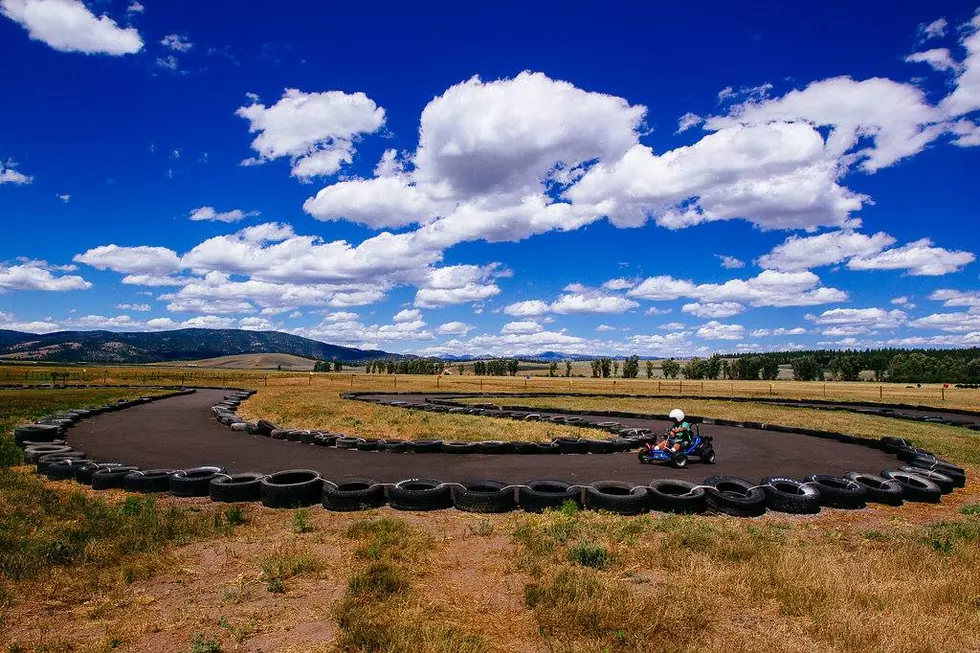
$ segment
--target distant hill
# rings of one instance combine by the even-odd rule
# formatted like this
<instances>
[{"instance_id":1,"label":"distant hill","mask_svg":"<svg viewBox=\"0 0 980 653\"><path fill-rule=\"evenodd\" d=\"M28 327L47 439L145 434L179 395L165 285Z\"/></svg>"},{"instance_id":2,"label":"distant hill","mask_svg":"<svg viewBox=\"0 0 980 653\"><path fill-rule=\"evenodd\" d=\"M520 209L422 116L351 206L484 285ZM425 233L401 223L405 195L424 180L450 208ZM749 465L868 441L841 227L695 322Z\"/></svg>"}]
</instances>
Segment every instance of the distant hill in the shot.
<instances>
[{"instance_id":1,"label":"distant hill","mask_svg":"<svg viewBox=\"0 0 980 653\"><path fill-rule=\"evenodd\" d=\"M163 366L177 366L237 370L273 370L280 369L284 371L313 371L315 360L289 354L271 353L262 353L260 354L244 354L205 359L198 359L190 361L172 361L157 364Z\"/></svg>"},{"instance_id":2,"label":"distant hill","mask_svg":"<svg viewBox=\"0 0 980 653\"><path fill-rule=\"evenodd\" d=\"M294 335L272 331L252 331L233 329L181 329L172 331L150 332L68 331L43 334L33 334L0 329L0 359L12 360L57 362L152 363L206 359L245 354L275 353L292 355L308 359L354 361L383 358L403 358L404 356L377 350L365 350L328 344Z\"/></svg>"}]
</instances>

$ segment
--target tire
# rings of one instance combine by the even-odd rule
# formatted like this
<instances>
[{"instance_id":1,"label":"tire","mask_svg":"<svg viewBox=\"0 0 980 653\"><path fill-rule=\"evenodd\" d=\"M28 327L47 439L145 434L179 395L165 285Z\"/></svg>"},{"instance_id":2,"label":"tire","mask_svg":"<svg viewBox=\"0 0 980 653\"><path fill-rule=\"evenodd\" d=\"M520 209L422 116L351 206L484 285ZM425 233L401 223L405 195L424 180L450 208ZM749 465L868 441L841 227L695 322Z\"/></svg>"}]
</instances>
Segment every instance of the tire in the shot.
<instances>
[{"instance_id":1,"label":"tire","mask_svg":"<svg viewBox=\"0 0 980 653\"><path fill-rule=\"evenodd\" d=\"M138 471L138 467L128 466L119 466L121 467L101 468L93 473L92 478L92 490L119 489L125 488L124 478L131 472Z\"/></svg>"},{"instance_id":2,"label":"tire","mask_svg":"<svg viewBox=\"0 0 980 653\"><path fill-rule=\"evenodd\" d=\"M273 473L260 480L261 489L260 493L262 504L271 508L291 508L311 506L321 501L323 481L319 473L311 470L295 469Z\"/></svg>"},{"instance_id":3,"label":"tire","mask_svg":"<svg viewBox=\"0 0 980 653\"><path fill-rule=\"evenodd\" d=\"M453 504L458 510L474 513L503 513L513 511L517 505L512 488L504 491L505 483L489 480L463 482L463 487L454 486L451 491Z\"/></svg>"},{"instance_id":4,"label":"tire","mask_svg":"<svg viewBox=\"0 0 980 653\"><path fill-rule=\"evenodd\" d=\"M671 466L677 469L682 469L687 467L688 461L687 456L681 453L677 453L672 455L670 461Z\"/></svg>"},{"instance_id":5,"label":"tire","mask_svg":"<svg viewBox=\"0 0 980 653\"><path fill-rule=\"evenodd\" d=\"M287 431L282 429L273 429L269 434L269 438L276 440L285 440L286 438Z\"/></svg>"},{"instance_id":6,"label":"tire","mask_svg":"<svg viewBox=\"0 0 980 653\"><path fill-rule=\"evenodd\" d=\"M819 498L820 492L813 486L788 477L766 477L760 482L766 495L766 508L779 512L791 514L815 514L820 512Z\"/></svg>"},{"instance_id":7,"label":"tire","mask_svg":"<svg viewBox=\"0 0 980 653\"><path fill-rule=\"evenodd\" d=\"M704 489L686 481L666 479L655 479L648 487L648 496L650 507L654 510L665 512L686 514L703 512L705 505L705 493Z\"/></svg>"},{"instance_id":8,"label":"tire","mask_svg":"<svg viewBox=\"0 0 980 653\"><path fill-rule=\"evenodd\" d=\"M36 444L24 448L23 453L23 459L26 464L35 464L40 457L46 455L70 453L73 447L66 445Z\"/></svg>"},{"instance_id":9,"label":"tire","mask_svg":"<svg viewBox=\"0 0 980 653\"><path fill-rule=\"evenodd\" d=\"M31 424L17 427L14 433L15 443L19 445L25 441L42 442L49 442L58 438L62 430L52 425Z\"/></svg>"},{"instance_id":10,"label":"tire","mask_svg":"<svg viewBox=\"0 0 980 653\"><path fill-rule=\"evenodd\" d=\"M73 478L80 484L91 486L93 474L100 469L104 469L124 466L119 463L103 463L91 462L81 464L73 469Z\"/></svg>"},{"instance_id":11,"label":"tire","mask_svg":"<svg viewBox=\"0 0 980 653\"><path fill-rule=\"evenodd\" d=\"M182 497L208 497L210 492L210 482L220 474L224 474L225 470L221 467L205 466L178 471L169 477L169 491L173 496Z\"/></svg>"},{"instance_id":12,"label":"tire","mask_svg":"<svg viewBox=\"0 0 980 653\"><path fill-rule=\"evenodd\" d=\"M336 448L341 449L348 450L357 448L358 439L356 438L345 436L340 436L336 439L335 444Z\"/></svg>"},{"instance_id":13,"label":"tire","mask_svg":"<svg viewBox=\"0 0 980 653\"><path fill-rule=\"evenodd\" d=\"M405 453L409 451L409 444L407 441L399 440L392 440L390 441L385 441L383 449L389 453Z\"/></svg>"},{"instance_id":14,"label":"tire","mask_svg":"<svg viewBox=\"0 0 980 653\"><path fill-rule=\"evenodd\" d=\"M903 492L901 484L897 481L866 473L852 472L847 472L842 477L859 483L865 489L868 501L893 506L899 506L903 504Z\"/></svg>"},{"instance_id":15,"label":"tire","mask_svg":"<svg viewBox=\"0 0 980 653\"><path fill-rule=\"evenodd\" d=\"M617 449L616 443L611 440L586 440L589 453L594 454L602 454L615 453Z\"/></svg>"},{"instance_id":16,"label":"tire","mask_svg":"<svg viewBox=\"0 0 980 653\"><path fill-rule=\"evenodd\" d=\"M765 513L766 495L762 488L755 487L747 480L730 476L714 476L706 479L704 483L714 487L706 488L705 503L709 511L735 516L744 517L759 516Z\"/></svg>"},{"instance_id":17,"label":"tire","mask_svg":"<svg viewBox=\"0 0 980 653\"><path fill-rule=\"evenodd\" d=\"M245 502L258 501L260 497L260 481L266 475L258 473L241 473L233 475L220 475L211 480L209 487L209 495L212 501L219 502Z\"/></svg>"},{"instance_id":18,"label":"tire","mask_svg":"<svg viewBox=\"0 0 980 653\"><path fill-rule=\"evenodd\" d=\"M911 462L915 457L925 456L932 457L932 452L919 448L910 446L908 447L899 447L895 453L899 460L906 462Z\"/></svg>"},{"instance_id":19,"label":"tire","mask_svg":"<svg viewBox=\"0 0 980 653\"><path fill-rule=\"evenodd\" d=\"M515 448L511 442L499 441L485 441L477 444L478 453L484 454L497 455L515 453Z\"/></svg>"},{"instance_id":20,"label":"tire","mask_svg":"<svg viewBox=\"0 0 980 653\"><path fill-rule=\"evenodd\" d=\"M257 421L256 427L259 434L269 436L267 435L271 435L272 431L278 429L278 427L270 421L262 419Z\"/></svg>"},{"instance_id":21,"label":"tire","mask_svg":"<svg viewBox=\"0 0 980 653\"><path fill-rule=\"evenodd\" d=\"M709 446L703 450L702 454L700 458L700 462L707 464L715 464L716 460L716 454L713 448Z\"/></svg>"},{"instance_id":22,"label":"tire","mask_svg":"<svg viewBox=\"0 0 980 653\"><path fill-rule=\"evenodd\" d=\"M966 473L961 467L933 459L929 462L917 459L909 462L908 465L913 467L938 471L952 479L955 487L964 487L966 482Z\"/></svg>"},{"instance_id":23,"label":"tire","mask_svg":"<svg viewBox=\"0 0 980 653\"><path fill-rule=\"evenodd\" d=\"M311 445L316 443L315 442L316 433L309 431L302 431L301 433L300 442Z\"/></svg>"},{"instance_id":24,"label":"tire","mask_svg":"<svg viewBox=\"0 0 980 653\"><path fill-rule=\"evenodd\" d=\"M647 512L649 504L647 487L635 487L630 484L612 481L601 481L593 483L585 488L584 495L584 507L595 510L604 510L623 515L635 515Z\"/></svg>"},{"instance_id":25,"label":"tire","mask_svg":"<svg viewBox=\"0 0 980 653\"><path fill-rule=\"evenodd\" d=\"M177 471L172 469L153 469L155 470L137 471L132 472L124 477L124 487L126 490L146 493L160 493L169 491L171 475Z\"/></svg>"},{"instance_id":26,"label":"tire","mask_svg":"<svg viewBox=\"0 0 980 653\"><path fill-rule=\"evenodd\" d=\"M56 454L46 454L41 456L36 460L35 471L39 474L46 474L49 466L52 464L68 460L86 460L85 454L81 452L71 451L71 452Z\"/></svg>"},{"instance_id":27,"label":"tire","mask_svg":"<svg viewBox=\"0 0 980 653\"><path fill-rule=\"evenodd\" d=\"M338 484L324 481L322 492L322 504L325 509L340 512L347 512L371 509L383 506L386 502L384 488L378 481L371 479L351 479Z\"/></svg>"},{"instance_id":28,"label":"tire","mask_svg":"<svg viewBox=\"0 0 980 653\"><path fill-rule=\"evenodd\" d=\"M898 468L902 471L913 473L926 478L934 483L939 487L943 494L947 494L953 491L955 486L953 479L949 476L937 470L932 470L922 469L910 466L905 466Z\"/></svg>"},{"instance_id":29,"label":"tire","mask_svg":"<svg viewBox=\"0 0 980 653\"><path fill-rule=\"evenodd\" d=\"M450 441L450 442L442 442L442 453L455 454L464 454L477 453L478 449L477 443L473 442Z\"/></svg>"},{"instance_id":30,"label":"tire","mask_svg":"<svg viewBox=\"0 0 980 653\"><path fill-rule=\"evenodd\" d=\"M896 470L884 470L880 475L884 478L897 481L902 487L902 498L907 501L933 503L937 503L941 501L942 492L938 485L927 479L917 474Z\"/></svg>"},{"instance_id":31,"label":"tire","mask_svg":"<svg viewBox=\"0 0 980 653\"><path fill-rule=\"evenodd\" d=\"M415 440L408 443L408 451L412 453L439 453L442 449L442 440Z\"/></svg>"},{"instance_id":32,"label":"tire","mask_svg":"<svg viewBox=\"0 0 980 653\"><path fill-rule=\"evenodd\" d=\"M563 454L585 454L589 453L589 441L575 438L557 438L552 442L557 446L560 453Z\"/></svg>"},{"instance_id":33,"label":"tire","mask_svg":"<svg viewBox=\"0 0 980 653\"><path fill-rule=\"evenodd\" d=\"M514 450L517 454L524 455L534 454L538 453L538 448L537 443L517 441L519 442L512 442Z\"/></svg>"},{"instance_id":34,"label":"tire","mask_svg":"<svg viewBox=\"0 0 980 653\"><path fill-rule=\"evenodd\" d=\"M866 507L867 493L863 485L850 479L829 475L816 474L807 476L805 481L815 484L819 492L821 506L843 509L858 509Z\"/></svg>"},{"instance_id":35,"label":"tire","mask_svg":"<svg viewBox=\"0 0 980 653\"><path fill-rule=\"evenodd\" d=\"M305 431L299 430L290 430L286 432L286 440L292 442L301 442L304 432Z\"/></svg>"},{"instance_id":36,"label":"tire","mask_svg":"<svg viewBox=\"0 0 980 653\"><path fill-rule=\"evenodd\" d=\"M356 446L357 451L378 451L382 442L378 439L372 438L370 439L358 439Z\"/></svg>"},{"instance_id":37,"label":"tire","mask_svg":"<svg viewBox=\"0 0 980 653\"><path fill-rule=\"evenodd\" d=\"M554 509L561 508L566 501L571 500L580 505L580 491L564 481L548 480L533 480L525 483L518 491L518 503L521 509L530 512L541 512L546 509Z\"/></svg>"},{"instance_id":38,"label":"tire","mask_svg":"<svg viewBox=\"0 0 980 653\"><path fill-rule=\"evenodd\" d=\"M86 459L68 459L51 463L47 467L45 471L45 476L52 481L73 479L74 474L74 470L81 465L94 462Z\"/></svg>"},{"instance_id":39,"label":"tire","mask_svg":"<svg viewBox=\"0 0 980 653\"><path fill-rule=\"evenodd\" d=\"M442 484L442 482L434 479L406 479L388 488L388 501L390 506L398 510L415 511L427 511L448 508L452 506L452 498L450 488Z\"/></svg>"}]
</instances>

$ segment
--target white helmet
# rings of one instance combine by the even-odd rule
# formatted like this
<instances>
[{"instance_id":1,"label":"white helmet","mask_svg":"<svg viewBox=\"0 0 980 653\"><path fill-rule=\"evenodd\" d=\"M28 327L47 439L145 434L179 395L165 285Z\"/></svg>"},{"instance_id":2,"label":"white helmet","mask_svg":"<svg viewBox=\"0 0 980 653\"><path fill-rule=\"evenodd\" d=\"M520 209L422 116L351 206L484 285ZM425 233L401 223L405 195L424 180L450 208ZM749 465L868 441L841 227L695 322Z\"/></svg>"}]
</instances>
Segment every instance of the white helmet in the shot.
<instances>
[{"instance_id":1,"label":"white helmet","mask_svg":"<svg viewBox=\"0 0 980 653\"><path fill-rule=\"evenodd\" d=\"M678 423L684 421L685 417L685 413L681 409L675 408L669 412L668 417L674 421Z\"/></svg>"}]
</instances>

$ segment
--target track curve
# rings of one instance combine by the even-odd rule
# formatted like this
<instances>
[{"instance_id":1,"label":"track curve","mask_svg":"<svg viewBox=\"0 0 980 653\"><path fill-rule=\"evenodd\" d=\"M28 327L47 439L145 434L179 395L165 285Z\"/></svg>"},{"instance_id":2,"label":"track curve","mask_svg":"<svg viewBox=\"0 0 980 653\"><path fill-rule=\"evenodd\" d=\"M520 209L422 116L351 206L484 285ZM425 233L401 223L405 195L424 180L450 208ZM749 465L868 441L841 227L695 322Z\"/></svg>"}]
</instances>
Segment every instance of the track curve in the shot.
<instances>
[{"instance_id":1,"label":"track curve","mask_svg":"<svg viewBox=\"0 0 980 653\"><path fill-rule=\"evenodd\" d=\"M183 468L205 464L219 464L232 472L253 471L266 473L291 468L310 468L335 481L350 478L372 478L386 483L421 476L449 482L488 478L512 483L541 478L556 478L582 484L607 479L647 484L652 478L679 478L697 482L709 475L732 475L754 480L773 475L800 477L814 473L838 475L847 471L877 472L899 465L894 456L873 448L808 436L755 429L705 425L703 433L713 435L719 463L712 465L693 463L686 469L640 465L634 453L591 455L564 455L400 454L319 447L233 431L215 421L210 408L227 394L228 390L202 390L192 393L85 420L70 430L69 443L95 460L118 460L145 468ZM624 425L661 430L668 424L660 419L618 418Z\"/></svg>"}]
</instances>

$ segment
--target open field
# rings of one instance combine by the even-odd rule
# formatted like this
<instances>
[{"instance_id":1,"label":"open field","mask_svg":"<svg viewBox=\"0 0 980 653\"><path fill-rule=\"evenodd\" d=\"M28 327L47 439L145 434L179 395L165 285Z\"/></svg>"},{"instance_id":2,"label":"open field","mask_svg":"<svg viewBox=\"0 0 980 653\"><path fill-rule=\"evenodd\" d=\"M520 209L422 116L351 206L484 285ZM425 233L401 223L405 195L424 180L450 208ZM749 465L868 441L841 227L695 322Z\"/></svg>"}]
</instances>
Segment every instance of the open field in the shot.
<instances>
[{"instance_id":1,"label":"open field","mask_svg":"<svg viewBox=\"0 0 980 653\"><path fill-rule=\"evenodd\" d=\"M288 354L244 354L181 362L155 364L151 367L203 368L235 370L276 370L281 369L287 371L313 371L314 361L310 359Z\"/></svg>"},{"instance_id":2,"label":"open field","mask_svg":"<svg viewBox=\"0 0 980 653\"><path fill-rule=\"evenodd\" d=\"M42 482L26 468L0 469L0 646L9 651L364 651L420 652L573 651L974 651L980 646L980 490L976 483L978 447L956 428L860 415L727 402L684 400L688 412L737 418L745 409L757 420L835 429L828 420L845 419L851 433L873 435L899 430L917 442L929 442L969 468L970 482L937 505L873 506L858 512L827 510L812 518L772 514L754 519L661 516L623 517L572 510L544 514L475 515L454 511L403 514L389 508L363 513L332 513L321 510L273 511L256 505L220 507L205 500L137 499L115 490L97 493L69 482ZM339 400L352 381L344 375L269 376L240 371L233 384L257 386L261 391L245 405L249 411L284 411L294 419L360 420L358 431L410 436L412 412ZM5 391L0 394L7 427L32 415L132 394L124 389ZM357 376L354 389L391 389L436 390L433 377ZM643 412L659 412L675 400L600 400L605 409L620 401ZM514 422L469 416L459 430L513 428ZM521 391L522 379L492 379L494 392ZM820 384L792 384L799 391L821 392ZM957 396L964 406L976 403L976 391ZM828 384L833 393L856 391L847 384ZM762 384L738 386L739 392L760 393Z\"/></svg>"}]
</instances>

